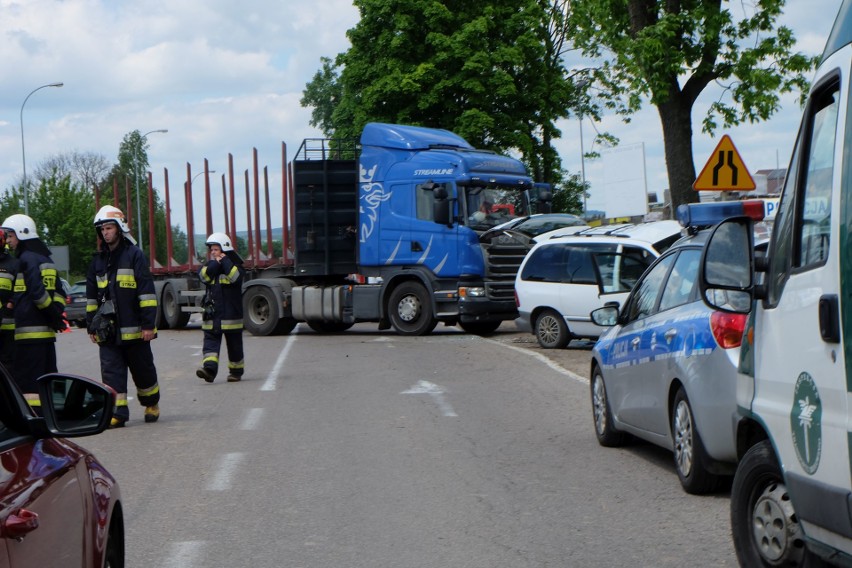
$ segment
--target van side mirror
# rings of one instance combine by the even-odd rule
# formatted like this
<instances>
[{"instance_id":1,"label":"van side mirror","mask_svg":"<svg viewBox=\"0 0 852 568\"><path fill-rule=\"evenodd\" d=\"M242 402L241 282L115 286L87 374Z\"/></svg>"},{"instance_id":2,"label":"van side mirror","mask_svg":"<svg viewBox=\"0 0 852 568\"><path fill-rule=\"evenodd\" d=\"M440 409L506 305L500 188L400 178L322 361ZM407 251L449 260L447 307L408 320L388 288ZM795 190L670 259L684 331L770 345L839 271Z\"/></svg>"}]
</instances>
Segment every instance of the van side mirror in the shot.
<instances>
[{"instance_id":1,"label":"van side mirror","mask_svg":"<svg viewBox=\"0 0 852 568\"><path fill-rule=\"evenodd\" d=\"M713 229L702 254L699 283L702 299L709 307L723 311L737 313L750 313L754 296L754 280L755 268L752 220L746 217L736 217L723 221Z\"/></svg>"}]
</instances>

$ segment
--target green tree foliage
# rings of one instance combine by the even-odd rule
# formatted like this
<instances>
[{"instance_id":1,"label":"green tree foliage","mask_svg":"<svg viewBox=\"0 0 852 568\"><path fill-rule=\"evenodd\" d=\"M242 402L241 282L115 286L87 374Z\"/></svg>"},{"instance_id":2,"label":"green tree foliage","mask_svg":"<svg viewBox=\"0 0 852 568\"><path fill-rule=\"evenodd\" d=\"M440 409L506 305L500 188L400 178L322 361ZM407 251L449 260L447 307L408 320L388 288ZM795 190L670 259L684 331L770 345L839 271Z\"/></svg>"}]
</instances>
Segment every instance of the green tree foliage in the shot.
<instances>
[{"instance_id":1,"label":"green tree foliage","mask_svg":"<svg viewBox=\"0 0 852 568\"><path fill-rule=\"evenodd\" d=\"M692 109L699 95L713 82L723 87L724 95L712 104L702 122L702 131L713 135L720 122L723 127L768 119L779 107L780 94L807 91L808 82L804 74L813 68L816 58L793 52L795 39L790 29L775 24L784 6L784 0L759 0L748 5L717 0L694 0L674 2L663 0L585 0L571 3L569 26L573 31L572 40L585 56L600 62L599 66L587 72L600 90L604 105L627 116L640 108L644 96L657 107L663 130L666 161L673 206L697 200L697 193L692 190L695 174L692 145Z\"/></svg>"},{"instance_id":2,"label":"green tree foliage","mask_svg":"<svg viewBox=\"0 0 852 568\"><path fill-rule=\"evenodd\" d=\"M36 187L31 187L29 196L30 214L34 221L40 238L49 246L65 245L69 247L70 272L84 275L96 246L96 236L92 225L94 206L93 192L80 184L72 183L70 175L60 176L58 171L47 177L42 177ZM23 212L23 193L20 188L12 188L0 196L0 215L4 219L12 214Z\"/></svg>"},{"instance_id":3,"label":"green tree foliage","mask_svg":"<svg viewBox=\"0 0 852 568\"><path fill-rule=\"evenodd\" d=\"M562 182L554 186L552 198L552 213L568 213L578 215L582 214L584 206L584 191L587 195L589 188L589 182L583 182L580 175L562 172Z\"/></svg>"},{"instance_id":4,"label":"green tree foliage","mask_svg":"<svg viewBox=\"0 0 852 568\"><path fill-rule=\"evenodd\" d=\"M367 121L387 122L445 128L462 136L475 146L500 152L518 151L538 181L554 182L559 173L559 157L550 143L560 135L553 122L567 115L577 93L562 64L565 29L564 2L549 0L486 0L480 3L457 0L354 0L362 16L358 24L347 32L352 48L332 59L322 58L322 67L303 91L302 105L313 108L311 123L330 137L356 138Z\"/></svg>"}]
</instances>

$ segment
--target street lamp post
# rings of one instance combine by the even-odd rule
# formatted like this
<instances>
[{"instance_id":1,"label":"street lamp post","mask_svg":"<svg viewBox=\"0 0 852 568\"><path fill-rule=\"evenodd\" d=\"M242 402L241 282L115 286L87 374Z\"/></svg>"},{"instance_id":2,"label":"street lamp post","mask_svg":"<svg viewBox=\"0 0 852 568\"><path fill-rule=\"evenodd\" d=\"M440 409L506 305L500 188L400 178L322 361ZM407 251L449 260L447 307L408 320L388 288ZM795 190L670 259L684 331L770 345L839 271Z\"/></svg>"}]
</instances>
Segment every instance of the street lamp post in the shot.
<instances>
[{"instance_id":1,"label":"street lamp post","mask_svg":"<svg viewBox=\"0 0 852 568\"><path fill-rule=\"evenodd\" d=\"M142 234L141 211L141 206L139 185L138 164L138 146L141 146L146 140L148 135L152 133L167 133L168 129L158 129L147 132L140 137L140 143L134 149L134 174L136 190L137 229L138 241L138 246L142 249Z\"/></svg>"},{"instance_id":2,"label":"street lamp post","mask_svg":"<svg viewBox=\"0 0 852 568\"><path fill-rule=\"evenodd\" d=\"M22 142L23 181L24 197L24 204L25 214L29 215L28 204L28 184L26 172L25 150L24 137L23 113L24 107L28 99L36 92L41 89L49 87L61 87L65 84L62 82L56 82L38 87L29 93L22 103L20 113L21 136Z\"/></svg>"}]
</instances>

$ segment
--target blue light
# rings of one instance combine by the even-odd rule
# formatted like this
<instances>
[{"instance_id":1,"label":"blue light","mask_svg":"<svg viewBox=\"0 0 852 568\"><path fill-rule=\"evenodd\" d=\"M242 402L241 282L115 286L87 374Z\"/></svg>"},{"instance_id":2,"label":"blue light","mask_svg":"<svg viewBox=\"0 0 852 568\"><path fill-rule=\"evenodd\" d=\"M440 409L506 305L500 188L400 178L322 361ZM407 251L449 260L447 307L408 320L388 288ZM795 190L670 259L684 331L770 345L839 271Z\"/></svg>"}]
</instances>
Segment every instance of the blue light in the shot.
<instances>
[{"instance_id":1,"label":"blue light","mask_svg":"<svg viewBox=\"0 0 852 568\"><path fill-rule=\"evenodd\" d=\"M684 227L712 226L727 218L747 216L756 221L762 220L764 216L764 205L762 201L755 200L739 201L708 203L697 203L680 205L677 210L677 220Z\"/></svg>"}]
</instances>

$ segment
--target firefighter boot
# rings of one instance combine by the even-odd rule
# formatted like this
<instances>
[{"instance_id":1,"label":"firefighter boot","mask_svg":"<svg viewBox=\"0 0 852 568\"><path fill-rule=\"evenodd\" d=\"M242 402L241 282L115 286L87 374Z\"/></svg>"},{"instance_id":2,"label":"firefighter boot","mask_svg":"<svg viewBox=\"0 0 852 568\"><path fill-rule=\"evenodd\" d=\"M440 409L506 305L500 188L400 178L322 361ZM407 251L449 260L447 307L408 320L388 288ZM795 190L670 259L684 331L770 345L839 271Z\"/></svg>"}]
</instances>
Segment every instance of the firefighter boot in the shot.
<instances>
[{"instance_id":1,"label":"firefighter boot","mask_svg":"<svg viewBox=\"0 0 852 568\"><path fill-rule=\"evenodd\" d=\"M145 407L144 416L144 421L147 423L151 423L156 422L159 418L160 414L159 405L154 405Z\"/></svg>"},{"instance_id":2,"label":"firefighter boot","mask_svg":"<svg viewBox=\"0 0 852 568\"><path fill-rule=\"evenodd\" d=\"M121 428L125 426L126 421L116 417L112 417L110 422L109 429L112 429Z\"/></svg>"},{"instance_id":3,"label":"firefighter boot","mask_svg":"<svg viewBox=\"0 0 852 568\"><path fill-rule=\"evenodd\" d=\"M205 367L200 367L196 372L197 377L205 380L206 382L211 383L215 381L215 376L210 370Z\"/></svg>"},{"instance_id":4,"label":"firefighter boot","mask_svg":"<svg viewBox=\"0 0 852 568\"><path fill-rule=\"evenodd\" d=\"M233 374L229 374L227 377L227 382L239 382L241 379L241 377Z\"/></svg>"}]
</instances>

